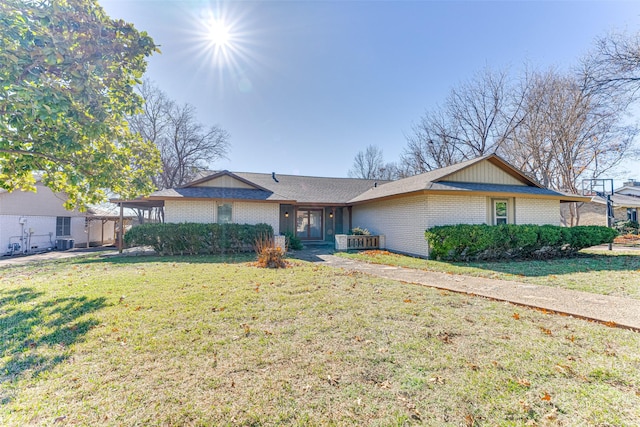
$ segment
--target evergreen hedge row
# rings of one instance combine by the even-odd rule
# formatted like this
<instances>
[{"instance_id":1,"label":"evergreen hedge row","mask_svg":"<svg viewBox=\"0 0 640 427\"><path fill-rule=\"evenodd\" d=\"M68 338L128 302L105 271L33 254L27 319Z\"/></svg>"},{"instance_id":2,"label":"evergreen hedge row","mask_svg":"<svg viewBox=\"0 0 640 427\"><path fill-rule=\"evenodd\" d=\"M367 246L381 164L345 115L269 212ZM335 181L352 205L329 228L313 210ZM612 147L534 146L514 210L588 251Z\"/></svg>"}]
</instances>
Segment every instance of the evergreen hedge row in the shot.
<instances>
[{"instance_id":1,"label":"evergreen hedge row","mask_svg":"<svg viewBox=\"0 0 640 427\"><path fill-rule=\"evenodd\" d=\"M425 234L429 244L429 255L431 259L451 261L488 260L523 258L536 258L540 259L569 256L584 248L610 242L617 236L616 230L601 226L587 226L565 227L549 225L514 225L510 224L493 226L460 224L448 226L438 226L428 229Z\"/></svg>"},{"instance_id":2,"label":"evergreen hedge row","mask_svg":"<svg viewBox=\"0 0 640 427\"><path fill-rule=\"evenodd\" d=\"M160 255L209 254L234 253L253 250L253 246L257 238L273 237L273 228L267 224L250 225L246 224L212 224L190 223L158 223L156 224L143 224L132 228L124 235L124 242L128 247L137 246L151 246Z\"/></svg>"}]
</instances>

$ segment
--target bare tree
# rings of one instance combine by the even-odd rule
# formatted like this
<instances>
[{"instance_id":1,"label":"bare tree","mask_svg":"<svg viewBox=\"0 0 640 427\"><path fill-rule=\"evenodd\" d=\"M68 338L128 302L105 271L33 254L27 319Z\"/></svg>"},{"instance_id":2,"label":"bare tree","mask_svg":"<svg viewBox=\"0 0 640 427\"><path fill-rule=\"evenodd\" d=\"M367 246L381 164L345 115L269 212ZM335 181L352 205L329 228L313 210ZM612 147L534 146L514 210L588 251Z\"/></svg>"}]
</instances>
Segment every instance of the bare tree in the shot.
<instances>
[{"instance_id":1,"label":"bare tree","mask_svg":"<svg viewBox=\"0 0 640 427\"><path fill-rule=\"evenodd\" d=\"M353 166L348 172L349 177L368 179L376 179L380 178L380 172L384 166L383 151L379 147L372 145L368 145L364 151L359 151L354 158Z\"/></svg>"},{"instance_id":2,"label":"bare tree","mask_svg":"<svg viewBox=\"0 0 640 427\"><path fill-rule=\"evenodd\" d=\"M632 34L621 32L619 33L611 33L596 40L595 47L581 62L583 68L582 72L586 79L585 83L589 90L610 93L626 93L630 100L636 97L640 88L640 33Z\"/></svg>"},{"instance_id":3,"label":"bare tree","mask_svg":"<svg viewBox=\"0 0 640 427\"><path fill-rule=\"evenodd\" d=\"M464 144L459 144L457 136L441 109L432 112L428 112L421 118L420 122L412 127L412 134L406 136L407 145L401 156L401 161L412 175L417 174L458 163L466 158Z\"/></svg>"},{"instance_id":4,"label":"bare tree","mask_svg":"<svg viewBox=\"0 0 640 427\"><path fill-rule=\"evenodd\" d=\"M635 127L622 125L625 105L615 102L615 98L603 96L589 89L581 78L573 75L563 75L554 70L543 72L532 72L527 74L522 90L526 113L503 154L513 164L546 186L561 191L577 194L579 190L579 183L583 178L598 178L618 165L631 150L637 131ZM573 204L570 210L570 218L563 219L570 225L577 225L579 221L579 205Z\"/></svg>"},{"instance_id":5,"label":"bare tree","mask_svg":"<svg viewBox=\"0 0 640 427\"><path fill-rule=\"evenodd\" d=\"M482 155L501 151L523 118L522 98L518 98L519 92L514 91L505 71L497 72L485 69L469 81L451 90L443 107L439 107L433 111L425 113L419 124L414 126L411 135L407 137L408 144L402 156L403 163L407 163L414 174L453 164L463 160L477 157Z\"/></svg>"},{"instance_id":6,"label":"bare tree","mask_svg":"<svg viewBox=\"0 0 640 427\"><path fill-rule=\"evenodd\" d=\"M163 170L155 177L154 182L158 189L170 188L185 184L194 178L198 172L206 169L215 161L225 157L229 147L229 134L223 129L217 126L206 127L197 121L195 107L189 104L179 105L167 97L165 93L147 79L138 90L145 102L143 112L130 118L129 122L132 129L146 139L156 144L160 151Z\"/></svg>"},{"instance_id":7,"label":"bare tree","mask_svg":"<svg viewBox=\"0 0 640 427\"><path fill-rule=\"evenodd\" d=\"M146 140L153 142L158 148L161 154L162 170L153 179L155 186L159 189L171 188L182 185L190 181L200 172L207 169L215 161L226 157L229 146L229 134L223 129L217 126L207 127L197 121L195 107L188 104L178 105L148 79L138 88L140 96L145 100L142 112L129 118L129 124L132 130L138 133ZM139 218L143 220L142 213L138 213ZM157 216L162 217L161 210Z\"/></svg>"}]
</instances>

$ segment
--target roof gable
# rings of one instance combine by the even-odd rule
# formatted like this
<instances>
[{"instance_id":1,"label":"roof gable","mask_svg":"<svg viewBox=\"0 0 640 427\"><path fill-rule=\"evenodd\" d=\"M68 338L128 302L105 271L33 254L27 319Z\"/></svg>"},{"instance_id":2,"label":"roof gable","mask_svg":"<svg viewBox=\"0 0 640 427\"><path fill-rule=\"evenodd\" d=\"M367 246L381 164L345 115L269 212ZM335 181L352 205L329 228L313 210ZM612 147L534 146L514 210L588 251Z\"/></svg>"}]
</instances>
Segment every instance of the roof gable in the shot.
<instances>
[{"instance_id":1,"label":"roof gable","mask_svg":"<svg viewBox=\"0 0 640 427\"><path fill-rule=\"evenodd\" d=\"M464 182L470 182L491 184L512 185L524 185L542 188L544 187L534 180L528 177L522 172L512 166L496 154L490 154L445 168L436 170L446 172L432 181L435 182L443 181Z\"/></svg>"},{"instance_id":2,"label":"roof gable","mask_svg":"<svg viewBox=\"0 0 640 427\"><path fill-rule=\"evenodd\" d=\"M520 177L509 173L502 168L499 167L489 161L484 161L473 164L461 170L451 174L446 177L446 181L453 182L468 182L492 184L513 185L517 185L528 186Z\"/></svg>"},{"instance_id":3,"label":"roof gable","mask_svg":"<svg viewBox=\"0 0 640 427\"><path fill-rule=\"evenodd\" d=\"M253 182L226 170L202 177L179 188L204 187L222 188L233 189L256 189L265 191L269 191L269 190Z\"/></svg>"},{"instance_id":4,"label":"roof gable","mask_svg":"<svg viewBox=\"0 0 640 427\"><path fill-rule=\"evenodd\" d=\"M351 203L358 203L367 201L423 192L445 193L474 192L485 194L498 194L502 193L525 194L548 197L565 197L559 193L547 189L522 173L495 154L485 156L389 183L373 188L350 200Z\"/></svg>"}]
</instances>

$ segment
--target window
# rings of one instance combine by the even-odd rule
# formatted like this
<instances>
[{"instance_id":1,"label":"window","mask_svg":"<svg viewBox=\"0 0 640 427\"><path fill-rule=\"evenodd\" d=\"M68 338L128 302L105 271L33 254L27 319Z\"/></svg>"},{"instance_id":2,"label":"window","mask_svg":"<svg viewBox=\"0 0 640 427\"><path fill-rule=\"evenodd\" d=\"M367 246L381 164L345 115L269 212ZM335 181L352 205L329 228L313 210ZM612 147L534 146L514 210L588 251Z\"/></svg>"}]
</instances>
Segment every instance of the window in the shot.
<instances>
[{"instance_id":1,"label":"window","mask_svg":"<svg viewBox=\"0 0 640 427\"><path fill-rule=\"evenodd\" d=\"M225 224L232 223L232 204L230 203L217 204L217 224Z\"/></svg>"},{"instance_id":2,"label":"window","mask_svg":"<svg viewBox=\"0 0 640 427\"><path fill-rule=\"evenodd\" d=\"M508 205L506 200L494 200L494 225L507 224L508 222L508 210L507 205Z\"/></svg>"},{"instance_id":3,"label":"window","mask_svg":"<svg viewBox=\"0 0 640 427\"><path fill-rule=\"evenodd\" d=\"M637 208L628 208L627 211L627 217L629 221L638 222L638 215Z\"/></svg>"},{"instance_id":4,"label":"window","mask_svg":"<svg viewBox=\"0 0 640 427\"><path fill-rule=\"evenodd\" d=\"M56 236L70 236L71 234L71 217L57 217L56 220Z\"/></svg>"}]
</instances>

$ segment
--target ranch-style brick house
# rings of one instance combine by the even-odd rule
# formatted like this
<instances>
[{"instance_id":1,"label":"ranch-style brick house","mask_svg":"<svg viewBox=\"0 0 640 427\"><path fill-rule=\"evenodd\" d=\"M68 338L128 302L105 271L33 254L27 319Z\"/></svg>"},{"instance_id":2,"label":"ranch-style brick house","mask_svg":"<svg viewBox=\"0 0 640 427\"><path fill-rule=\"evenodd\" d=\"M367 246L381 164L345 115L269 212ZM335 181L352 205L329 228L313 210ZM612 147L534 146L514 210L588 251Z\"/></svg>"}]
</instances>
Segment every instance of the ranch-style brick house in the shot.
<instances>
[{"instance_id":1,"label":"ranch-style brick house","mask_svg":"<svg viewBox=\"0 0 640 427\"><path fill-rule=\"evenodd\" d=\"M270 224L276 234L292 232L305 242L333 242L336 234L345 234L354 227L367 228L372 234L385 235L385 249L425 257L429 250L424 235L426 229L433 226L464 223L471 224L560 224L560 203L590 200L581 196L562 194L548 189L528 177L494 153L454 165L396 181L386 181L351 178L335 178L223 171L212 173L181 187L157 191L149 196L135 201L113 200L125 207L145 204L164 207L165 222L176 222Z\"/></svg>"}]
</instances>

